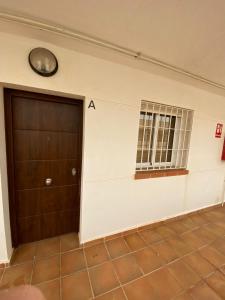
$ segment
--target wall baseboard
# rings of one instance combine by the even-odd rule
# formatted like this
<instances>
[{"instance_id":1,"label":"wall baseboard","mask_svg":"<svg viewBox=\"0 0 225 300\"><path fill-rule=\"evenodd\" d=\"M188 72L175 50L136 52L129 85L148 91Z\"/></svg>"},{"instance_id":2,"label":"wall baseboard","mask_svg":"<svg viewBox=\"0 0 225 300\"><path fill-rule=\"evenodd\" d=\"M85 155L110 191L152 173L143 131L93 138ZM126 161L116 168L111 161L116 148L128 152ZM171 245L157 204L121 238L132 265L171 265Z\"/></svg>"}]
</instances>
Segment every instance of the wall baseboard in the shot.
<instances>
[{"instance_id":1,"label":"wall baseboard","mask_svg":"<svg viewBox=\"0 0 225 300\"><path fill-rule=\"evenodd\" d=\"M221 206L221 202L217 204L213 204L206 206L193 210L188 211L172 216L168 217L149 223L147 223L130 228L126 229L125 231L121 231L110 234L110 235L98 237L94 239L83 242L81 242L84 247L87 247L101 243L101 242L110 240L114 239L118 237L125 236L135 232L154 228L160 225L169 223L175 221L176 221L185 217L200 213L206 212Z\"/></svg>"}]
</instances>

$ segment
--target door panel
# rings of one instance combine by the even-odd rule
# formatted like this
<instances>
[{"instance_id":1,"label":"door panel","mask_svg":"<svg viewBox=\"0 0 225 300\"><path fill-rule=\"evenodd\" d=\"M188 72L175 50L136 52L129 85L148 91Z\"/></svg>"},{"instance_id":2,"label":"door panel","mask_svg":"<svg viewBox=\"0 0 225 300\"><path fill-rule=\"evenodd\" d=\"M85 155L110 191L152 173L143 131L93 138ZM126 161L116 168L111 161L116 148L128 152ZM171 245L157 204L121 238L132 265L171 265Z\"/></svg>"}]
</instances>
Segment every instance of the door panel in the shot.
<instances>
[{"instance_id":1,"label":"door panel","mask_svg":"<svg viewBox=\"0 0 225 300\"><path fill-rule=\"evenodd\" d=\"M15 130L14 138L15 150L14 152L15 156L15 160L40 160L47 159L51 160L60 159L74 159L79 158L75 156L79 153L79 137L78 133L58 132L43 131L25 130ZM39 143L39 147L35 146Z\"/></svg>"},{"instance_id":2,"label":"door panel","mask_svg":"<svg viewBox=\"0 0 225 300\"><path fill-rule=\"evenodd\" d=\"M12 172L9 172L9 180L10 188L14 189L10 197L13 198L10 205L11 216L14 236L14 244L29 242L66 233L67 232L78 231L79 225L80 195L81 157L82 141L82 103L81 101L12 90L5 90L5 100L6 122L11 122L7 128L11 128L11 132L6 132L7 136L8 167L13 167ZM51 185L46 185L46 178L51 178ZM71 172L74 168L75 172Z\"/></svg>"},{"instance_id":3,"label":"door panel","mask_svg":"<svg viewBox=\"0 0 225 300\"><path fill-rule=\"evenodd\" d=\"M76 105L70 105L62 103L51 102L47 101L39 101L35 99L22 97L16 97L16 95L13 99L13 129L36 130L47 131L72 132L79 132L79 129L81 116L79 115L80 111L79 107Z\"/></svg>"},{"instance_id":4,"label":"door panel","mask_svg":"<svg viewBox=\"0 0 225 300\"><path fill-rule=\"evenodd\" d=\"M18 218L22 218L25 217L38 215L46 213L50 213L56 211L73 210L77 215L79 212L79 199L74 199L74 195L77 195L79 192L79 185L70 185L72 186L56 187L43 188L34 189L18 190L16 196L17 200L17 204Z\"/></svg>"},{"instance_id":5,"label":"door panel","mask_svg":"<svg viewBox=\"0 0 225 300\"><path fill-rule=\"evenodd\" d=\"M77 160L56 160L52 161L20 161L15 162L15 169L16 173L15 177L16 187L18 189L30 189L34 188L47 187L45 182L47 178L51 178L52 182L51 186L57 186L77 184L79 179L79 166ZM72 169L75 168L76 172L75 176L72 175Z\"/></svg>"}]
</instances>

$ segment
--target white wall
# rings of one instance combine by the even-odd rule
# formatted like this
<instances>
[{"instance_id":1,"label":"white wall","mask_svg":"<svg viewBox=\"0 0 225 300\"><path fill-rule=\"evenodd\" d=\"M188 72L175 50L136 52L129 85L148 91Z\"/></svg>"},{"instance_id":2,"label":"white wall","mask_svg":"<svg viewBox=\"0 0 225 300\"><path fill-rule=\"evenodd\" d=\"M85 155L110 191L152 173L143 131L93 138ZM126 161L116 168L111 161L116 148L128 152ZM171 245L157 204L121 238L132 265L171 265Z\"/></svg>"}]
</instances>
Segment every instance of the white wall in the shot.
<instances>
[{"instance_id":1,"label":"white wall","mask_svg":"<svg viewBox=\"0 0 225 300\"><path fill-rule=\"evenodd\" d=\"M6 156L5 141L5 134L4 117L3 94L3 90L0 85L0 142L0 198L0 263L3 262L8 261L8 258L10 258L12 253L10 228L9 215L8 195L7 178Z\"/></svg>"},{"instance_id":2,"label":"white wall","mask_svg":"<svg viewBox=\"0 0 225 300\"><path fill-rule=\"evenodd\" d=\"M86 97L85 104L84 145L83 166L81 227L80 234L82 242L171 216L217 203L221 198L225 168L225 163L220 161L223 140L214 138L216 122L225 122L225 98L201 89L120 64L59 47L32 39L0 33L0 82L7 86L11 84L18 86L28 87L34 90L41 89L47 92L65 93L71 95L81 95ZM171 177L139 180L134 180L137 139L138 135L138 119L141 99L150 100L195 110L188 167L190 174L186 176ZM30 68L27 61L27 57L30 50L38 46L47 47L55 53L59 61L59 72L51 78L43 78L35 74ZM2 202L7 203L5 162L3 158L0 162L3 196L0 200L0 232L1 236L0 255L0 260L5 258L6 247L10 242L4 240L4 235L9 236L8 221L2 222ZM0 151L4 153L5 149L2 118L3 113L1 108L0 132L1 136ZM96 110L87 109L90 99L95 100Z\"/></svg>"}]
</instances>

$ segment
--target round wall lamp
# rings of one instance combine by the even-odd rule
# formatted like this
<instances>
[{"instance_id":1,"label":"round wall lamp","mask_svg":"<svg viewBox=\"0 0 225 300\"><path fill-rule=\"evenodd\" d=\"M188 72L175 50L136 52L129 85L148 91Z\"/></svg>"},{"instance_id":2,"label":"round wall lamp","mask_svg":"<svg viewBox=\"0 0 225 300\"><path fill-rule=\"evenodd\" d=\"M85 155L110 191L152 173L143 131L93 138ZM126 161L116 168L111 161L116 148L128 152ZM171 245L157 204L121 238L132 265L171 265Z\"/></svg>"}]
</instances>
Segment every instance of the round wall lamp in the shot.
<instances>
[{"instance_id":1,"label":"round wall lamp","mask_svg":"<svg viewBox=\"0 0 225 300\"><path fill-rule=\"evenodd\" d=\"M42 76L48 77L53 75L57 72L58 68L58 62L55 56L52 52L47 49L39 47L38 48L34 48L29 54L29 63L32 69L37 73Z\"/></svg>"}]
</instances>

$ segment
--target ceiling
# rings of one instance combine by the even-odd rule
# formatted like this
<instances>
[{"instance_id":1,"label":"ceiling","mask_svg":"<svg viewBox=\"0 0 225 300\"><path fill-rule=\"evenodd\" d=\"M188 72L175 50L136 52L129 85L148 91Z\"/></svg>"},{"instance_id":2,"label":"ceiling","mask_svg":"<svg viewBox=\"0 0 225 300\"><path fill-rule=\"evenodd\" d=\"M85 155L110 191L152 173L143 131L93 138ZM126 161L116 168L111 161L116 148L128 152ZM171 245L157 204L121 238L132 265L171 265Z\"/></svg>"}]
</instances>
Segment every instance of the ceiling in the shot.
<instances>
[{"instance_id":1,"label":"ceiling","mask_svg":"<svg viewBox=\"0 0 225 300\"><path fill-rule=\"evenodd\" d=\"M0 0L0 6L1 10L7 11L61 25L73 30L78 31L144 54L153 57L166 63L203 77L220 84L225 85L225 0L179 0L65 0L61 1L51 0L41 0L37 1L25 0L16 1L14 0Z\"/></svg>"}]
</instances>

